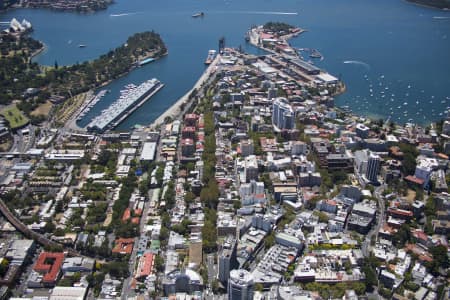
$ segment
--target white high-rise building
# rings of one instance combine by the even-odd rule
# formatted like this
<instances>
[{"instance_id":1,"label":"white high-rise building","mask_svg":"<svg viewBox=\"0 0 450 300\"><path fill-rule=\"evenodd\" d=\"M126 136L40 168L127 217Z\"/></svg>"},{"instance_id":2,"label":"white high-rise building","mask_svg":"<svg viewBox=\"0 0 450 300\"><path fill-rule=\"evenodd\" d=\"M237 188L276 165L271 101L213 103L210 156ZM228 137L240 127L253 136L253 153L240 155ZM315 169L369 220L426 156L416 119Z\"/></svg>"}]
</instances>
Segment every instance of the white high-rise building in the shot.
<instances>
[{"instance_id":1,"label":"white high-rise building","mask_svg":"<svg viewBox=\"0 0 450 300\"><path fill-rule=\"evenodd\" d=\"M272 123L276 128L280 130L285 129L293 129L295 122L295 115L293 109L285 98L277 98L273 104L272 119Z\"/></svg>"},{"instance_id":2,"label":"white high-rise building","mask_svg":"<svg viewBox=\"0 0 450 300\"><path fill-rule=\"evenodd\" d=\"M361 151L356 151L354 154L355 172L360 175L366 174L367 170L368 160L368 151L366 150L359 150Z\"/></svg>"}]
</instances>

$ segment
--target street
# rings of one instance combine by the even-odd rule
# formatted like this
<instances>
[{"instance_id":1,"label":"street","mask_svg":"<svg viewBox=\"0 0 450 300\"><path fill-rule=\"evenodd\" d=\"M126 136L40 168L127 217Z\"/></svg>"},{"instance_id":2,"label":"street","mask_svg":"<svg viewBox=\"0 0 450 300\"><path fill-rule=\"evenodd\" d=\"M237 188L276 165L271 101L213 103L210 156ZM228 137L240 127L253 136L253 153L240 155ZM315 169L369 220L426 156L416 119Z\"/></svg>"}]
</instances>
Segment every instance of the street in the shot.
<instances>
[{"instance_id":1,"label":"street","mask_svg":"<svg viewBox=\"0 0 450 300\"><path fill-rule=\"evenodd\" d=\"M367 234L365 239L362 244L361 248L362 252L365 257L368 257L370 253L370 249L372 237L375 236L375 239L377 239L379 230L380 230L385 218L385 205L384 198L382 194L385 188L385 187L384 183L375 189L374 193L376 198L378 202L379 214L378 213L376 224L368 234Z\"/></svg>"}]
</instances>

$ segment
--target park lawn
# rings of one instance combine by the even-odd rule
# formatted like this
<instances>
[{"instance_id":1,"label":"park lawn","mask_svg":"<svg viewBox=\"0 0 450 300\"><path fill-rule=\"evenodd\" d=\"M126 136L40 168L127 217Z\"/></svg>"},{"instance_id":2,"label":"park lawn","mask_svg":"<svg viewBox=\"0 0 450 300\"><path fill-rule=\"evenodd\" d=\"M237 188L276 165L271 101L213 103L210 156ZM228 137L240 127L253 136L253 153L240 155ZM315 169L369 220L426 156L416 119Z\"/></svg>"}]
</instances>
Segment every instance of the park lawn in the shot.
<instances>
[{"instance_id":1,"label":"park lawn","mask_svg":"<svg viewBox=\"0 0 450 300\"><path fill-rule=\"evenodd\" d=\"M19 128L27 124L28 124L29 120L15 105L13 105L3 109L0 113L9 123L10 124L10 128L13 129Z\"/></svg>"},{"instance_id":2,"label":"park lawn","mask_svg":"<svg viewBox=\"0 0 450 300\"><path fill-rule=\"evenodd\" d=\"M408 201L408 202L413 203L416 198L416 192L414 190L408 189L407 193L407 197L406 197Z\"/></svg>"},{"instance_id":3,"label":"park lawn","mask_svg":"<svg viewBox=\"0 0 450 300\"><path fill-rule=\"evenodd\" d=\"M52 103L50 101L46 101L46 102L40 105L34 110L31 113L32 116L45 115L45 116L49 115L50 111L52 107Z\"/></svg>"}]
</instances>

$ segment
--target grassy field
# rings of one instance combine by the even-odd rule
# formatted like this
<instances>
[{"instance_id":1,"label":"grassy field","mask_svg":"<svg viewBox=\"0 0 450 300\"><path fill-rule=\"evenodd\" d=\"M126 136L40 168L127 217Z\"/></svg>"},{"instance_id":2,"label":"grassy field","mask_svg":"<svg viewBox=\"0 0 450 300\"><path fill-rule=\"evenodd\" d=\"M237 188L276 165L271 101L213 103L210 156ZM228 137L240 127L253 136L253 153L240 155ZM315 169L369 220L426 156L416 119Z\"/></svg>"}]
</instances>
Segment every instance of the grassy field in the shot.
<instances>
[{"instance_id":1,"label":"grassy field","mask_svg":"<svg viewBox=\"0 0 450 300\"><path fill-rule=\"evenodd\" d=\"M52 103L49 101L48 101L45 103L40 105L33 111L31 113L32 116L45 115L47 116L49 114L52 107Z\"/></svg>"},{"instance_id":2,"label":"grassy field","mask_svg":"<svg viewBox=\"0 0 450 300\"><path fill-rule=\"evenodd\" d=\"M416 198L416 192L414 190L408 189L407 195L406 199L407 197L407 199L410 203L414 202L414 201Z\"/></svg>"},{"instance_id":3,"label":"grassy field","mask_svg":"<svg viewBox=\"0 0 450 300\"><path fill-rule=\"evenodd\" d=\"M0 113L9 122L11 129L15 130L13 129L19 128L25 125L29 122L29 119L14 105L13 105L3 109Z\"/></svg>"}]
</instances>

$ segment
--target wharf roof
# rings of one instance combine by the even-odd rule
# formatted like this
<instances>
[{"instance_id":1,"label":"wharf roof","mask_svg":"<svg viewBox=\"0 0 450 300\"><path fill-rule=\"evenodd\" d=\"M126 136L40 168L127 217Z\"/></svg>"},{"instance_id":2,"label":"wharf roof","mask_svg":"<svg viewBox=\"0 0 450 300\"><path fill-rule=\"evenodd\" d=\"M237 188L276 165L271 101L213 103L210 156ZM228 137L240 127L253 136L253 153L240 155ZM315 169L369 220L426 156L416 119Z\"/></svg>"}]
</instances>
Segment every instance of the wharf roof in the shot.
<instances>
[{"instance_id":1,"label":"wharf roof","mask_svg":"<svg viewBox=\"0 0 450 300\"><path fill-rule=\"evenodd\" d=\"M308 71L319 71L321 70L317 67L302 60L298 59L291 59L290 61L295 65L299 67Z\"/></svg>"}]
</instances>

